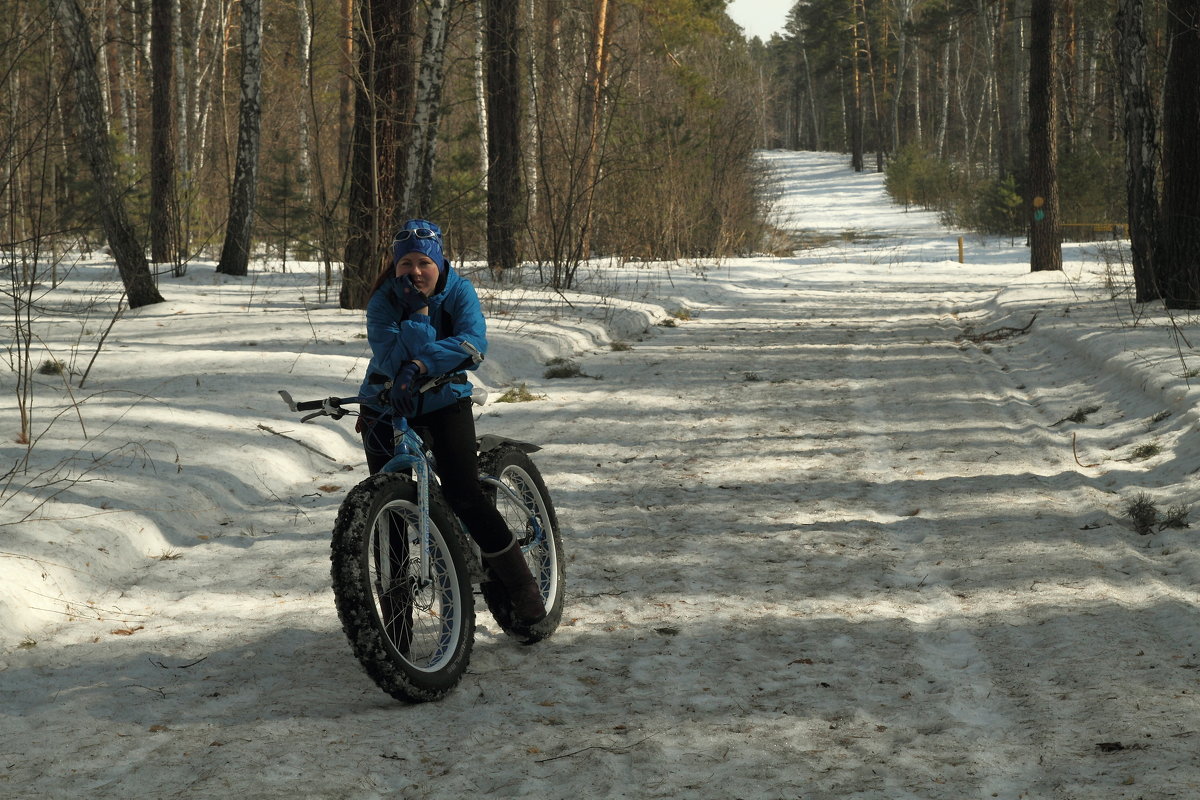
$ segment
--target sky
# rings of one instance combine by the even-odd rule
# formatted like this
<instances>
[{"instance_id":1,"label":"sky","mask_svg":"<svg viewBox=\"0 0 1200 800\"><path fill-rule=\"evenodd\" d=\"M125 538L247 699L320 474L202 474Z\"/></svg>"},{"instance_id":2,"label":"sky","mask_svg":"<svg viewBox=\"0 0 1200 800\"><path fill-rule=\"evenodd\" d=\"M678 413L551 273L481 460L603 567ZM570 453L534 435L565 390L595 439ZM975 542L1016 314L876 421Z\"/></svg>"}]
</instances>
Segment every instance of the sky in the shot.
<instances>
[{"instance_id":1,"label":"sky","mask_svg":"<svg viewBox=\"0 0 1200 800\"><path fill-rule=\"evenodd\" d=\"M757 36L764 41L768 40L773 33L781 31L786 21L787 14L796 0L730 0L727 7L727 13L735 22L743 28L748 38Z\"/></svg>"}]
</instances>

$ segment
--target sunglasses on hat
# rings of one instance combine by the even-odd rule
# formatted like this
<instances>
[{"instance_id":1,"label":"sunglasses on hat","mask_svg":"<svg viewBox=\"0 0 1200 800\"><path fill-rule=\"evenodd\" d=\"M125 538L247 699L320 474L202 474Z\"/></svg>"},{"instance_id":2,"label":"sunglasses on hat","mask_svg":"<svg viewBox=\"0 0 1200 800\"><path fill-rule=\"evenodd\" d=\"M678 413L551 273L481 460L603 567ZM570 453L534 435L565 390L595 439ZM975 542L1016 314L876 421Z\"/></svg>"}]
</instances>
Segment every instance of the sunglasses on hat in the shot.
<instances>
[{"instance_id":1,"label":"sunglasses on hat","mask_svg":"<svg viewBox=\"0 0 1200 800\"><path fill-rule=\"evenodd\" d=\"M412 238L423 239L440 239L442 235L438 231L428 228L417 228L415 229L405 229L398 232L393 240L393 244L401 243L407 241Z\"/></svg>"}]
</instances>

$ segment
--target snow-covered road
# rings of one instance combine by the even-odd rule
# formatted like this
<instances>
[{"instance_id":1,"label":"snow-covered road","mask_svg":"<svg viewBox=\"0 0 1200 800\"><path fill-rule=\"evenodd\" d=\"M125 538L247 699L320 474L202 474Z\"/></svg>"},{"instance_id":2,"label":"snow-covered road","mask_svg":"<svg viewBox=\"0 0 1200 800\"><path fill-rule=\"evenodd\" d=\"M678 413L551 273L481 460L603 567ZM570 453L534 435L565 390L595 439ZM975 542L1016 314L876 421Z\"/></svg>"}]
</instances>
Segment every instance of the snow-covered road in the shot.
<instances>
[{"instance_id":1,"label":"snow-covered road","mask_svg":"<svg viewBox=\"0 0 1200 800\"><path fill-rule=\"evenodd\" d=\"M349 424L298 427L268 390L330 395L365 363L354 314L290 303L299 287L269 272L253 288L226 281L214 301L198 295L120 323L101 359L103 387L141 390L151 335L185 365L172 343L205 338L228 360L218 372L152 385L174 416L156 418L146 464L108 464L105 485L77 487L77 505L50 505L21 531L0 567L69 552L73 569L87 545L134 554L93 580L54 566L9 575L62 622L28 613L0 658L0 796L446 798L474 795L561 798L1183 798L1200 794L1196 545L1190 530L1166 529L1140 537L1122 517L1123 502L1137 490L1165 506L1195 500L1195 394L1172 371L1172 341L1163 328L1125 326L1091 255L1070 251L1068 276L1029 276L1020 245L969 240L967 265L956 263L956 236L927 215L890 209L874 176L854 176L835 155L768 154L785 177L777 217L798 229L855 230L830 245L783 258L739 259L706 268L607 267L605 296L571 293L571 311L536 294L484 288L497 313L485 383L524 382L539 402L486 405L478 427L534 441L567 538L569 599L562 629L546 643L524 648L496 633L483 608L470 672L458 690L439 704L403 706L378 691L356 664L339 628L328 584L328 534L340 495L365 473ZM555 354L575 357L583 377L546 380L539 362ZM1023 325L1038 312L1028 332L976 343L979 333ZM100 435L99 452L136 435L117 426ZM1153 439L1160 454L1131 461L1129 448ZM327 458L259 428L260 424L311 444ZM638 303L623 301L611 286L637 286ZM1083 406L1097 407L1083 423L1061 421ZM222 348L220 331L236 327L239 341ZM97 408L94 427L121 413Z\"/></svg>"}]
</instances>

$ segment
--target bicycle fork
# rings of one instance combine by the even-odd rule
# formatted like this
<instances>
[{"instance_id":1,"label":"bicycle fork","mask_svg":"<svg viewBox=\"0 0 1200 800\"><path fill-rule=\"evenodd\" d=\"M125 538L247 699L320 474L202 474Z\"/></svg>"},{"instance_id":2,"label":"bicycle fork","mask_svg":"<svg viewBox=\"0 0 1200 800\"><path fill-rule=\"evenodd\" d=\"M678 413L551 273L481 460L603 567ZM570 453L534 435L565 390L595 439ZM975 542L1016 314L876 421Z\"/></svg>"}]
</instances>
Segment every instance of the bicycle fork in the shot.
<instances>
[{"instance_id":1,"label":"bicycle fork","mask_svg":"<svg viewBox=\"0 0 1200 800\"><path fill-rule=\"evenodd\" d=\"M407 440L401 452L397 452L385 466L383 471L394 472L412 470L417 487L417 526L418 554L409 553L409 561L416 560L416 570L410 566L405 577L413 577L416 581L415 590L420 591L433 583L433 546L430 533L429 498L429 463ZM392 563L390 557L391 542L380 541L381 554L389 556L387 562ZM397 577L387 574L382 576L387 586ZM406 441L411 434L405 425L404 432ZM407 529L402 533L407 538Z\"/></svg>"}]
</instances>

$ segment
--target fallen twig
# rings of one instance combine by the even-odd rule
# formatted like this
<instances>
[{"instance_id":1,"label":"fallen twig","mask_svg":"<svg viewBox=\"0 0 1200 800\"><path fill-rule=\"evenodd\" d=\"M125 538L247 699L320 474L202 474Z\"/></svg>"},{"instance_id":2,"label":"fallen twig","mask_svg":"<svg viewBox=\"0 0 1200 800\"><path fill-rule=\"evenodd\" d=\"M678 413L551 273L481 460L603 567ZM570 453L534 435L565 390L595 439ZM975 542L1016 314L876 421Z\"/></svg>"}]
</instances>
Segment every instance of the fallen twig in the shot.
<instances>
[{"instance_id":1,"label":"fallen twig","mask_svg":"<svg viewBox=\"0 0 1200 800\"><path fill-rule=\"evenodd\" d=\"M337 459L321 451L302 441L272 429L270 427L260 423L256 426L260 429L272 434L289 440L337 464Z\"/></svg>"},{"instance_id":2,"label":"fallen twig","mask_svg":"<svg viewBox=\"0 0 1200 800\"><path fill-rule=\"evenodd\" d=\"M966 339L974 343L1000 341L1018 335L1025 333L1030 329L1033 323L1040 312L1035 312L1028 323L1023 327L1019 328L1011 327L1003 327L977 335L963 335L958 338L962 339Z\"/></svg>"},{"instance_id":3,"label":"fallen twig","mask_svg":"<svg viewBox=\"0 0 1200 800\"><path fill-rule=\"evenodd\" d=\"M208 656L203 656L189 663L173 666L169 666L159 661L149 658L150 663L162 669L187 669L206 660Z\"/></svg>"},{"instance_id":4,"label":"fallen twig","mask_svg":"<svg viewBox=\"0 0 1200 800\"><path fill-rule=\"evenodd\" d=\"M545 763L551 761L574 756L592 750L602 750L621 755L629 752L639 745L654 738L654 734L644 738L627 746L622 747L602 746L590 746L569 752L543 759L536 760L536 763Z\"/></svg>"},{"instance_id":5,"label":"fallen twig","mask_svg":"<svg viewBox=\"0 0 1200 800\"><path fill-rule=\"evenodd\" d=\"M1077 435L1073 431L1072 438L1072 448L1074 457L1078 465L1084 468L1093 468L1099 466L1099 464L1085 464L1081 462L1077 452L1076 443Z\"/></svg>"},{"instance_id":6,"label":"fallen twig","mask_svg":"<svg viewBox=\"0 0 1200 800\"><path fill-rule=\"evenodd\" d=\"M1099 411L1101 407L1096 405L1077 408L1072 414L1050 425L1053 428L1066 422L1081 423L1086 422L1090 415Z\"/></svg>"}]
</instances>

